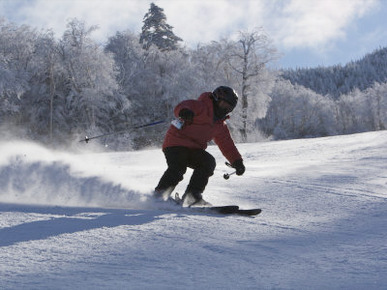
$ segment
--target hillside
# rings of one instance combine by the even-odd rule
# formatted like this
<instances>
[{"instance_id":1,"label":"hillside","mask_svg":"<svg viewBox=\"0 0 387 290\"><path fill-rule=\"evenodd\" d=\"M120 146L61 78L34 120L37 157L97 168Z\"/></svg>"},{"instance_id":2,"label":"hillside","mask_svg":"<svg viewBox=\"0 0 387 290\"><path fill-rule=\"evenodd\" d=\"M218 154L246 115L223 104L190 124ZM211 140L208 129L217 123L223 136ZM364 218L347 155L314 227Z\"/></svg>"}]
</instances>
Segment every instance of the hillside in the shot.
<instances>
[{"instance_id":1,"label":"hillside","mask_svg":"<svg viewBox=\"0 0 387 290\"><path fill-rule=\"evenodd\" d=\"M0 258L0 289L264 289L383 289L387 284L386 242L387 196L387 130L353 135L261 143L242 144L238 146L244 157L247 170L244 176L233 176L227 181L221 177L228 170L216 146L208 149L218 160L218 166L208 186L205 197L214 204L239 204L243 207L259 206L264 210L258 217L225 216L193 213L186 210L177 211L148 200L151 192L165 168L164 158L160 150L107 153L68 153L52 151L30 143L8 141L0 143ZM189 172L177 191L182 192L189 177Z\"/></svg>"},{"instance_id":2,"label":"hillside","mask_svg":"<svg viewBox=\"0 0 387 290\"><path fill-rule=\"evenodd\" d=\"M371 87L375 82L382 83L387 82L387 47L384 47L366 55L362 59L345 64L344 66L340 65L325 67L307 68L303 68L286 70L282 72L282 77L287 80L290 80L292 84L298 84L310 89L321 95L330 95L336 98L343 94L347 94L356 88L360 90L364 90Z\"/></svg>"}]
</instances>

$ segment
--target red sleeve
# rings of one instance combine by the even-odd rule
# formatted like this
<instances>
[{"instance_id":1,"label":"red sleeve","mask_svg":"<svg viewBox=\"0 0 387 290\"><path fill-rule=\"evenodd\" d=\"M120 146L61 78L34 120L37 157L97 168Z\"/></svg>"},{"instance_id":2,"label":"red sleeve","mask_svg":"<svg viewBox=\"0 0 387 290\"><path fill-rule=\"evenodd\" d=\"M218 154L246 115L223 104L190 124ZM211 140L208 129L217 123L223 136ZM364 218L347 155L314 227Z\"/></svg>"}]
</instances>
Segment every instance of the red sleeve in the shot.
<instances>
[{"instance_id":1,"label":"red sleeve","mask_svg":"<svg viewBox=\"0 0 387 290\"><path fill-rule=\"evenodd\" d=\"M195 116L200 115L202 112L204 108L204 104L202 102L195 100L185 100L177 105L174 110L174 115L177 117L179 117L179 112L183 109L185 108L190 110L194 112Z\"/></svg>"},{"instance_id":2,"label":"red sleeve","mask_svg":"<svg viewBox=\"0 0 387 290\"><path fill-rule=\"evenodd\" d=\"M218 128L216 136L214 137L214 141L218 146L222 153L225 157L231 164L235 161L239 159L242 159L242 157L235 145L235 144L231 136L228 128L224 121L223 124L218 124L219 128Z\"/></svg>"}]
</instances>

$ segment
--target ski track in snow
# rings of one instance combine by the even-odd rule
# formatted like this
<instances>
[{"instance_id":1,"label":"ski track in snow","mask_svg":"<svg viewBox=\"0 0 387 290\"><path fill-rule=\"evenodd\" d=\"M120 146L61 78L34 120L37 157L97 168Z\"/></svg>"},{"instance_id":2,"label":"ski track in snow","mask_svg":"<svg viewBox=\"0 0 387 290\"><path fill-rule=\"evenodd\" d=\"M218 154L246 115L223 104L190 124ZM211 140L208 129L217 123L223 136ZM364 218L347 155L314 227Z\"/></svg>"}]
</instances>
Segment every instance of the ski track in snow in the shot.
<instances>
[{"instance_id":1,"label":"ski track in snow","mask_svg":"<svg viewBox=\"0 0 387 290\"><path fill-rule=\"evenodd\" d=\"M260 206L264 210L258 217L226 216L197 213L150 201L150 194L165 169L165 158L159 149L134 152L98 153L67 153L48 150L36 144L12 141L0 142L0 289L292 289L387 289L387 131L341 136L237 145L245 159L246 173L242 177L233 176L227 181L221 176L231 170L223 164L224 160L216 146L208 149L217 159L218 165L205 193L205 198L216 205L238 204L245 208ZM176 191L183 193L191 173L190 169Z\"/></svg>"}]
</instances>

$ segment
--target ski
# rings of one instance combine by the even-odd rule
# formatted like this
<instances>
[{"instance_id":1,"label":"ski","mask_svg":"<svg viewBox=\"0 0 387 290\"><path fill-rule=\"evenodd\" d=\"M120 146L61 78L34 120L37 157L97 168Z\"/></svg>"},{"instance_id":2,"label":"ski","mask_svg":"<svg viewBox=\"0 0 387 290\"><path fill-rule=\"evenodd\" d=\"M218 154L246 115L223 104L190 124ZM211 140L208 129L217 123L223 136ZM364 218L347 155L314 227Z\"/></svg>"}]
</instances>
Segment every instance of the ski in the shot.
<instances>
[{"instance_id":1,"label":"ski","mask_svg":"<svg viewBox=\"0 0 387 290\"><path fill-rule=\"evenodd\" d=\"M230 215L234 214L235 215L254 216L260 214L262 210L258 208L248 209L240 209L239 206L235 205L230 205L226 206L222 206L202 207L193 207L187 208L194 211L205 212L210 212L225 215Z\"/></svg>"},{"instance_id":2,"label":"ski","mask_svg":"<svg viewBox=\"0 0 387 290\"><path fill-rule=\"evenodd\" d=\"M213 206L203 207L197 206L196 208L195 206L189 207L183 207L181 203L181 198L180 200L178 193L177 195L176 193L175 198L169 197L169 198L166 202L175 206L182 207L180 208L185 210L197 212L206 213L225 215L233 215L254 216L260 214L262 210L258 208L245 209L241 209L238 205Z\"/></svg>"}]
</instances>

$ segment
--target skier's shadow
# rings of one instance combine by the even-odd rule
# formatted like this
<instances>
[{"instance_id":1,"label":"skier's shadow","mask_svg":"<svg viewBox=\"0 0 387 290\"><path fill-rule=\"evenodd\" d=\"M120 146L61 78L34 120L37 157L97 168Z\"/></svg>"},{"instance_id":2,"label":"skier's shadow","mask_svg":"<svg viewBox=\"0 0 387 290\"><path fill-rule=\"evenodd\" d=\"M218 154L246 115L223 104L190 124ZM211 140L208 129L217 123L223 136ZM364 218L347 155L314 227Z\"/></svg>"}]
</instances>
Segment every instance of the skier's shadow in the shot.
<instances>
[{"instance_id":1,"label":"skier's shadow","mask_svg":"<svg viewBox=\"0 0 387 290\"><path fill-rule=\"evenodd\" d=\"M24 209L18 209L22 213L29 212L27 213L35 212L39 214L46 214L49 220L44 220L28 222L13 226L0 229L0 247L10 246L22 242L41 240L67 233L73 233L105 227L115 227L124 225L135 226L145 224L154 221L157 217L156 213L152 211L132 210L120 210L80 208L55 208L43 209L38 207L34 208L29 207L28 210ZM0 213L5 211L0 209Z\"/></svg>"}]
</instances>

